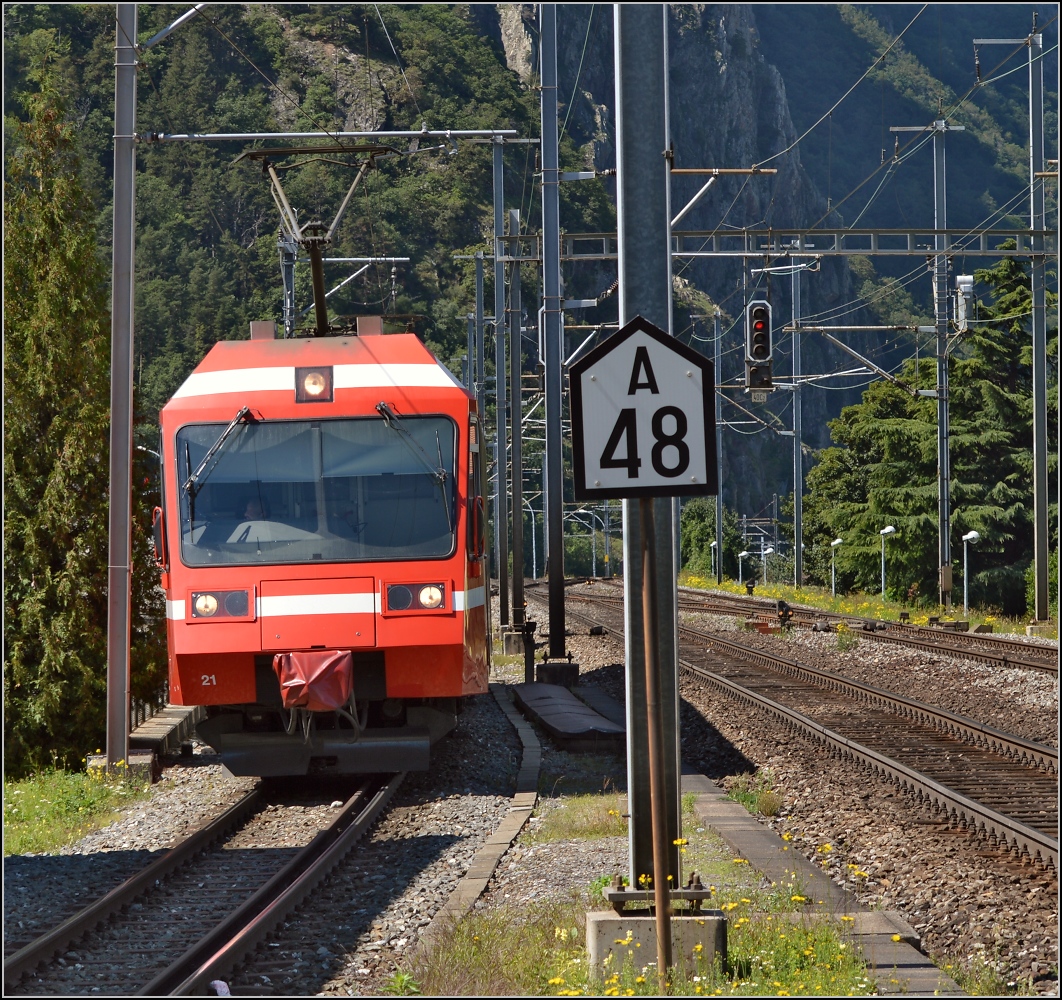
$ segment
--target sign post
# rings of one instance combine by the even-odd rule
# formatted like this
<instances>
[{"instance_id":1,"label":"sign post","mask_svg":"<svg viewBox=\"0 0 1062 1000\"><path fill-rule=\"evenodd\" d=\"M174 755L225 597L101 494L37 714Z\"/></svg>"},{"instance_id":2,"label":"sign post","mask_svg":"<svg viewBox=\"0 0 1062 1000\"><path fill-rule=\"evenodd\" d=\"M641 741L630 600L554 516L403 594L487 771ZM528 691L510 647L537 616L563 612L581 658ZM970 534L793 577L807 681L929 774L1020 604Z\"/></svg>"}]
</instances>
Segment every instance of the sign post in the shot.
<instances>
[{"instance_id":1,"label":"sign post","mask_svg":"<svg viewBox=\"0 0 1062 1000\"><path fill-rule=\"evenodd\" d=\"M669 871L668 799L662 670L657 622L658 613L656 536L653 505L656 498L717 493L714 364L640 316L635 318L569 368L575 497L582 502L611 498L638 499L639 506L645 694L651 811L653 891L657 918L658 968L661 991L666 990L666 974L671 962ZM628 728L628 759L633 759L642 749L634 732ZM632 829L637 807L631 794Z\"/></svg>"}]
</instances>

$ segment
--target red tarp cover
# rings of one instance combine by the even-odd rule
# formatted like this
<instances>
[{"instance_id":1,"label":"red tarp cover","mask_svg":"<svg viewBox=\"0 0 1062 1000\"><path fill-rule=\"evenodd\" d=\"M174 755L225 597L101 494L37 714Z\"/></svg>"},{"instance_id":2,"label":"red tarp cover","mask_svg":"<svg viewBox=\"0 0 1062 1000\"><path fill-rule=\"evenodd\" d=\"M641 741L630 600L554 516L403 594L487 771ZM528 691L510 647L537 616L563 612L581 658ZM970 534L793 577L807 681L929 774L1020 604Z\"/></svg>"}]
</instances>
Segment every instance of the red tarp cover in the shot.
<instances>
[{"instance_id":1,"label":"red tarp cover","mask_svg":"<svg viewBox=\"0 0 1062 1000\"><path fill-rule=\"evenodd\" d=\"M289 709L298 707L314 711L331 711L344 706L350 700L353 678L351 651L315 650L302 652L281 653L274 655L273 668L279 680L284 707Z\"/></svg>"}]
</instances>

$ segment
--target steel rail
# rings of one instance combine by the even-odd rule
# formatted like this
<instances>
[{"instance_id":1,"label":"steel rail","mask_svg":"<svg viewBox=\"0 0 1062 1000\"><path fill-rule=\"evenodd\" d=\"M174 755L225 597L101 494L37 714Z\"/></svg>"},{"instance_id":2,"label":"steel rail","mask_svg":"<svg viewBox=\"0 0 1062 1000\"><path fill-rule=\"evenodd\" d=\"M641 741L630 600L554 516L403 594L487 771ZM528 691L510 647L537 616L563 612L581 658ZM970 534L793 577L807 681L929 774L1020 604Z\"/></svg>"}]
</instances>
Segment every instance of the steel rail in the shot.
<instances>
[{"instance_id":1,"label":"steel rail","mask_svg":"<svg viewBox=\"0 0 1062 1000\"><path fill-rule=\"evenodd\" d=\"M962 639L954 645L931 638L915 636L898 635L890 631L868 631L867 635L874 640L915 647L920 649L945 653L959 658L976 660L1006 667L1019 667L1039 670L1044 672L1058 674L1057 657L1054 661L1033 659L1008 655L1005 651L997 653L967 646Z\"/></svg>"},{"instance_id":2,"label":"steel rail","mask_svg":"<svg viewBox=\"0 0 1062 1000\"><path fill-rule=\"evenodd\" d=\"M679 667L725 694L767 711L790 727L825 743L842 755L856 761L901 787L915 792L920 801L946 813L951 821L969 828L996 843L1052 866L1057 871L1059 858L1058 839L974 801L901 763L837 733L798 712L680 657ZM741 659L770 661L779 659L759 652L745 649L712 637L712 641L739 651ZM971 720L963 720L975 733L992 734L998 732ZM845 681L891 700L898 696L849 681ZM998 734L1009 742L1042 746L1007 734ZM931 716L952 714L926 706L920 707ZM800 671L815 671L786 661L779 661ZM1054 770L1057 774L1057 751L1044 747L1054 758ZM572 611L574 616L601 624L587 615ZM623 631L607 625L607 630L621 637ZM594 602L594 598L582 596L583 601ZM841 680L827 674L831 682Z\"/></svg>"},{"instance_id":3,"label":"steel rail","mask_svg":"<svg viewBox=\"0 0 1062 1000\"><path fill-rule=\"evenodd\" d=\"M889 631L865 631L870 638L932 650L960 658L977 660L1007 667L1035 669L1058 674L1058 651L1052 647L1043 647L1008 638L980 633L953 632L889 622ZM690 602L707 611L736 615L744 613L758 615L773 621L776 617L772 609L753 599L718 594L699 596L704 593L691 588L680 588L681 593L691 595ZM866 616L847 615L798 605L789 605L797 618L864 623ZM998 648L1000 653L974 648L975 644ZM1012 656L1007 650L1021 651L1025 656ZM917 634L903 634L909 631Z\"/></svg>"},{"instance_id":4,"label":"steel rail","mask_svg":"<svg viewBox=\"0 0 1062 1000\"><path fill-rule=\"evenodd\" d=\"M845 694L889 710L896 714L933 727L949 735L956 736L974 746L980 746L1025 765L1035 767L1052 774L1058 774L1058 749L995 729L976 720L889 691L763 651L734 643L713 634L681 624L677 630L693 641L707 643L724 649L728 654ZM614 605L619 599L581 597L587 601L598 601Z\"/></svg>"},{"instance_id":5,"label":"steel rail","mask_svg":"<svg viewBox=\"0 0 1062 1000\"><path fill-rule=\"evenodd\" d=\"M262 796L261 788L255 788L211 823L194 833L139 872L103 896L11 955L4 961L4 980L10 987L22 976L61 952L152 888L156 882L167 875L243 823L259 806Z\"/></svg>"},{"instance_id":6,"label":"steel rail","mask_svg":"<svg viewBox=\"0 0 1062 1000\"><path fill-rule=\"evenodd\" d=\"M397 790L407 773L403 772L394 775L372 794L363 787L350 798L331 827L317 835L298 856L219 925L143 988L138 995L207 995L209 982L220 977L243 959L300 904L348 853L375 820Z\"/></svg>"},{"instance_id":7,"label":"steel rail","mask_svg":"<svg viewBox=\"0 0 1062 1000\"><path fill-rule=\"evenodd\" d=\"M1000 755L1008 757L1026 766L1032 766L1057 775L1059 751L1052 747L995 729L976 720L855 680L755 649L751 649L718 637L679 625L679 633L724 649L728 654L854 697L920 723L928 724L949 735L956 736L974 746L980 746Z\"/></svg>"},{"instance_id":8,"label":"steel rail","mask_svg":"<svg viewBox=\"0 0 1062 1000\"><path fill-rule=\"evenodd\" d=\"M777 717L791 728L825 743L845 757L854 760L903 789L915 792L922 803L947 813L950 820L1020 853L1025 853L1058 871L1059 855L1058 840L972 800L906 766L837 733L801 714L712 672L680 659L680 666L702 681L734 699L748 703Z\"/></svg>"}]
</instances>

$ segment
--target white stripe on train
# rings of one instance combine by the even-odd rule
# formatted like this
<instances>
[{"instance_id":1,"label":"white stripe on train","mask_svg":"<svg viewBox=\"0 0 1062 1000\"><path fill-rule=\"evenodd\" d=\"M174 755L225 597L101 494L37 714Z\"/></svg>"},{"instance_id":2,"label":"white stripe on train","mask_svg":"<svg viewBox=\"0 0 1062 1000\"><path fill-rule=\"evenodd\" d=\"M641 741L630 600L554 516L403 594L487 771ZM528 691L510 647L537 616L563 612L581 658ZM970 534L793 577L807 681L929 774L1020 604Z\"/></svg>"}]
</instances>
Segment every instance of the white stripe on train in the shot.
<instances>
[{"instance_id":1,"label":"white stripe on train","mask_svg":"<svg viewBox=\"0 0 1062 1000\"><path fill-rule=\"evenodd\" d=\"M256 598L256 617L270 617L381 613L381 599L379 594L365 593L353 594L289 595ZM480 587L465 591L453 591L453 611L467 611L485 605L485 589ZM166 600L166 615L169 620L183 622L186 618L186 602L182 600Z\"/></svg>"},{"instance_id":2,"label":"white stripe on train","mask_svg":"<svg viewBox=\"0 0 1062 1000\"><path fill-rule=\"evenodd\" d=\"M427 364L354 364L350 365L335 365L333 369L334 387L338 389L426 387L431 388L461 387L457 379L447 370L439 365ZM280 391L295 392L295 367L262 367L241 369L192 373L174 395L173 399L182 398L265 391Z\"/></svg>"}]
</instances>

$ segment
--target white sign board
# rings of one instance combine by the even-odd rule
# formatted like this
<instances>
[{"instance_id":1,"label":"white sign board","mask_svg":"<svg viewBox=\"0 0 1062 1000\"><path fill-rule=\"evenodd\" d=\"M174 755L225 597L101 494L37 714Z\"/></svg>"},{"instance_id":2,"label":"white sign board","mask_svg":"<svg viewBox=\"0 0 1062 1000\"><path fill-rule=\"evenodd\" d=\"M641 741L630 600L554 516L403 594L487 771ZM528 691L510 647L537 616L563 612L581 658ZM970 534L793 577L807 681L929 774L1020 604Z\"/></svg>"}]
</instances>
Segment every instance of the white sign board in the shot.
<instances>
[{"instance_id":1,"label":"white sign board","mask_svg":"<svg viewBox=\"0 0 1062 1000\"><path fill-rule=\"evenodd\" d=\"M714 495L717 491L714 407L714 371L711 361L639 316L569 367L576 499Z\"/></svg>"}]
</instances>

